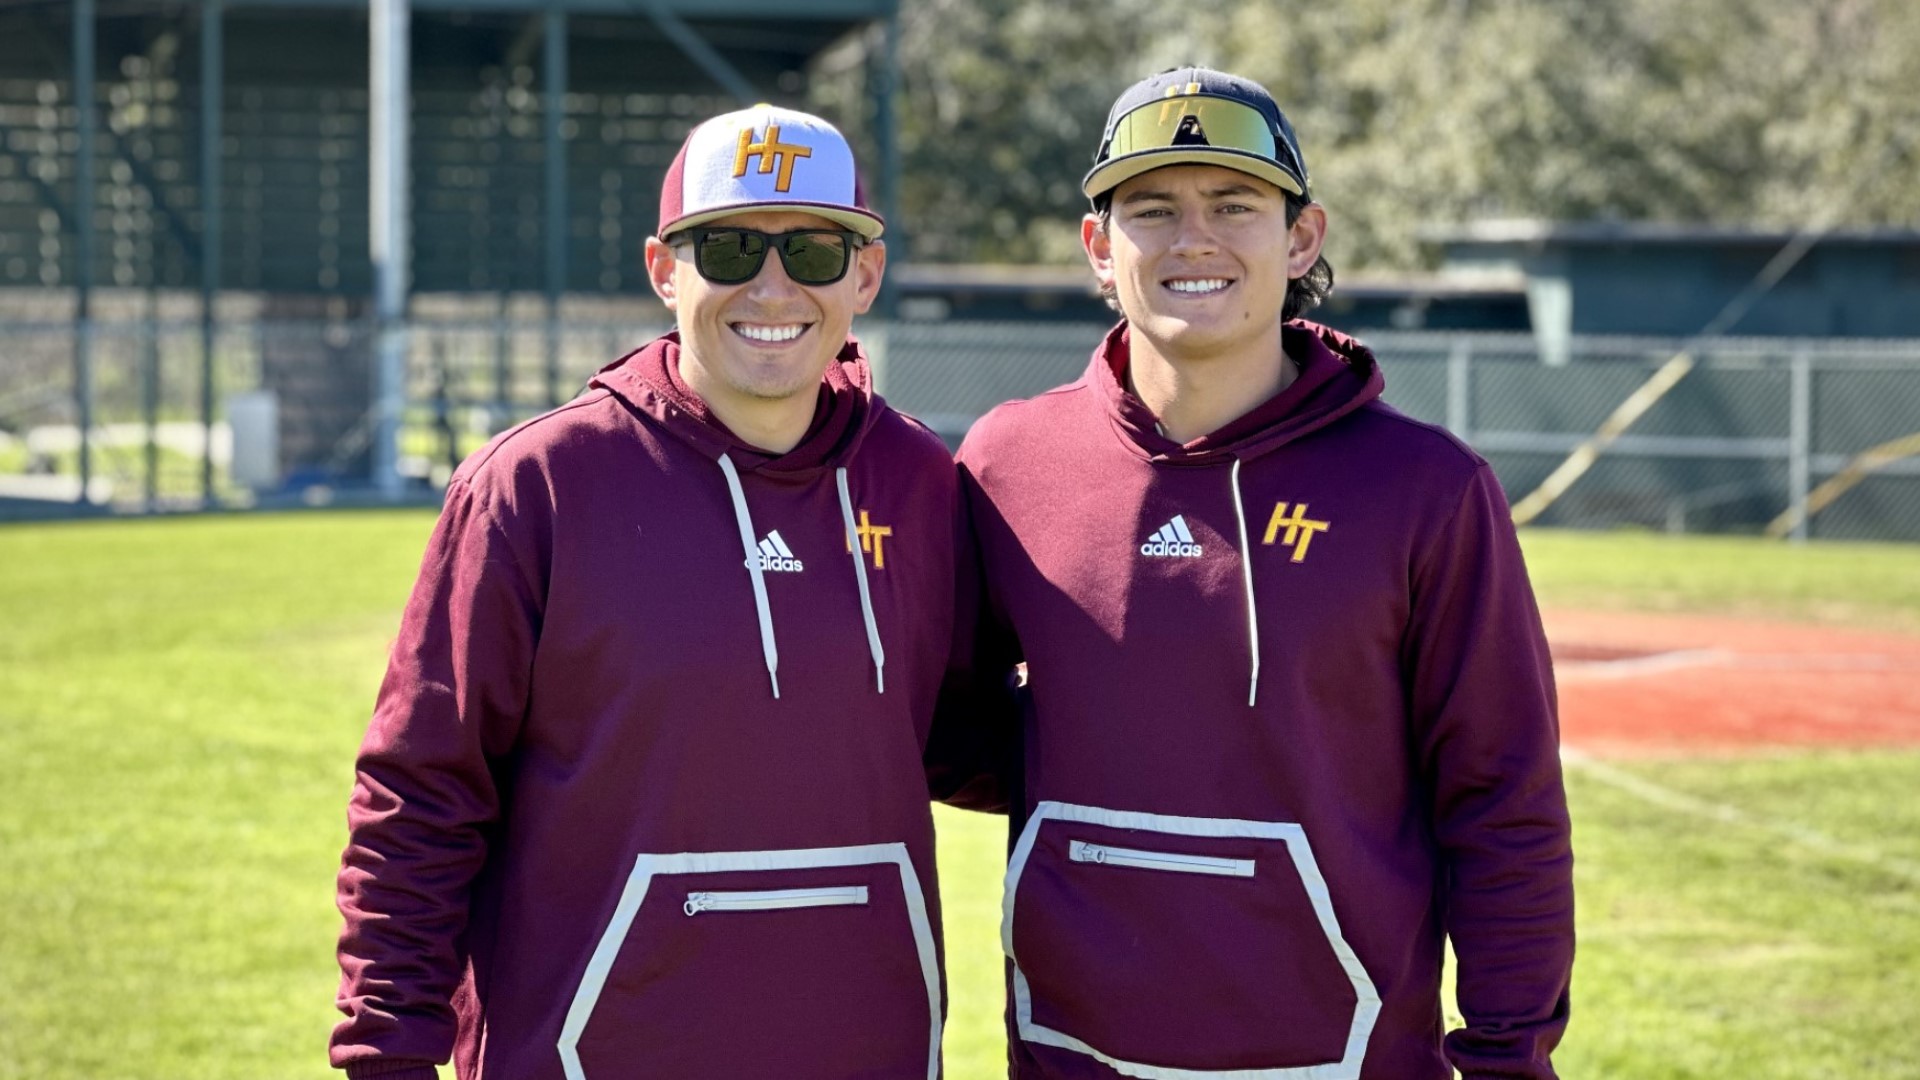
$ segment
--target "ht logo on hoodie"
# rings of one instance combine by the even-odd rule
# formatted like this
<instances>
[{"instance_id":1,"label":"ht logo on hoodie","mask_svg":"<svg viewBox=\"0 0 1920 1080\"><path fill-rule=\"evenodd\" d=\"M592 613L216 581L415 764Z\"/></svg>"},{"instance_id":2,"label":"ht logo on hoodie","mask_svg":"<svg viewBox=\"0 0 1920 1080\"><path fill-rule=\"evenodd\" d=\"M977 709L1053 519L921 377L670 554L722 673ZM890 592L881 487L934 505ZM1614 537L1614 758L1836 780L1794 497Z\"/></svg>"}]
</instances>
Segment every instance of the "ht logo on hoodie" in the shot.
<instances>
[{"instance_id":1,"label":"ht logo on hoodie","mask_svg":"<svg viewBox=\"0 0 1920 1080\"><path fill-rule=\"evenodd\" d=\"M1197 543L1182 515L1177 515L1140 545L1139 552L1142 556L1200 558L1203 553L1202 546Z\"/></svg>"},{"instance_id":2,"label":"ht logo on hoodie","mask_svg":"<svg viewBox=\"0 0 1920 1080\"><path fill-rule=\"evenodd\" d=\"M781 537L777 530L773 530L764 538L758 542L759 553L758 557L759 567L763 572L789 572L798 573L804 570L803 562L797 558Z\"/></svg>"},{"instance_id":3,"label":"ht logo on hoodie","mask_svg":"<svg viewBox=\"0 0 1920 1080\"><path fill-rule=\"evenodd\" d=\"M1308 506L1304 503L1294 504L1289 516L1289 502L1278 502L1269 521L1262 543L1266 545L1274 545L1277 537L1281 546L1293 548L1291 561L1297 563L1304 562L1314 534L1330 531L1331 521L1307 519Z\"/></svg>"},{"instance_id":4,"label":"ht logo on hoodie","mask_svg":"<svg viewBox=\"0 0 1920 1080\"><path fill-rule=\"evenodd\" d=\"M871 555L873 564L876 569L885 569L885 540L893 535L893 527L872 522L869 510L861 509L859 515L859 522L854 531L859 540L861 551ZM848 552L852 551L852 541L848 540L847 548Z\"/></svg>"}]
</instances>

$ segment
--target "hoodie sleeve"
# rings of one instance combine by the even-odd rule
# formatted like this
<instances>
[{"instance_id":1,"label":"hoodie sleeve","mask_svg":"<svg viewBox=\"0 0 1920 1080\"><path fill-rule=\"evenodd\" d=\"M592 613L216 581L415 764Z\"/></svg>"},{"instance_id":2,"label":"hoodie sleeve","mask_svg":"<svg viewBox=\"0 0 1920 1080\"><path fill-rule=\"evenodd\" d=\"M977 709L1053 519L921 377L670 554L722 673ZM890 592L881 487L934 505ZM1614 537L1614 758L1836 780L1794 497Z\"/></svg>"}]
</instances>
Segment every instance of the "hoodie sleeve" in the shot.
<instances>
[{"instance_id":1,"label":"hoodie sleeve","mask_svg":"<svg viewBox=\"0 0 1920 1080\"><path fill-rule=\"evenodd\" d=\"M534 531L491 498L456 479L424 557L359 756L348 815L349 837L337 883L337 902L346 922L337 950L343 974L336 1005L348 1016L332 1033L330 1060L351 1077L433 1075L430 1063L448 1061L456 1038L453 998L467 966L464 944L471 883L486 860L489 837L501 809L494 768L515 742L526 704L544 591L543 563Z\"/></svg>"},{"instance_id":2,"label":"hoodie sleeve","mask_svg":"<svg viewBox=\"0 0 1920 1080\"><path fill-rule=\"evenodd\" d=\"M1474 472L1449 523L1432 536L1414 566L1411 617L1406 647L1411 707L1432 802L1433 827L1443 860L1445 925L1458 959L1457 993L1466 1028L1447 1034L1444 1047L1454 1067L1466 1078L1517 1077L1550 1080L1555 1074L1549 1058L1567 1023L1574 936L1570 830L1559 761L1556 699L1548 650L1507 503L1490 469L1482 462Z\"/></svg>"},{"instance_id":3,"label":"hoodie sleeve","mask_svg":"<svg viewBox=\"0 0 1920 1080\"><path fill-rule=\"evenodd\" d=\"M980 527L994 512L967 461L975 448L976 428L966 439L954 464L960 480L954 523L954 637L947 675L933 718L933 735L926 743L927 787L936 800L974 811L1005 813L1020 800L1020 696L1015 675L1021 647L988 584L987 549Z\"/></svg>"},{"instance_id":4,"label":"hoodie sleeve","mask_svg":"<svg viewBox=\"0 0 1920 1080\"><path fill-rule=\"evenodd\" d=\"M952 653L924 758L931 797L959 808L1004 814L1019 791L1017 761L1020 732L1013 677L1017 650L1011 632L987 593L980 544L973 524L972 501L982 496L962 468L955 543L956 595Z\"/></svg>"}]
</instances>

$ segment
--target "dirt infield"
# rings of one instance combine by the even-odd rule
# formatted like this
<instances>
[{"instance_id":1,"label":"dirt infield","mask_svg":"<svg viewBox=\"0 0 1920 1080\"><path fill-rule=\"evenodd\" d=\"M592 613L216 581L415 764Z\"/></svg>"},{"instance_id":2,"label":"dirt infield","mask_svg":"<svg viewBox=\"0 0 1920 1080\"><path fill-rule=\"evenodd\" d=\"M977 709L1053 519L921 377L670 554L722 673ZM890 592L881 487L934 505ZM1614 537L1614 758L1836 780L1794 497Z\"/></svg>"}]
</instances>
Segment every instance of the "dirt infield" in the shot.
<instances>
[{"instance_id":1,"label":"dirt infield","mask_svg":"<svg viewBox=\"0 0 1920 1080\"><path fill-rule=\"evenodd\" d=\"M1559 686L1564 743L1590 754L1610 756L1741 751L1771 747L1920 745L1920 636L1719 617L1553 610L1544 613Z\"/></svg>"}]
</instances>

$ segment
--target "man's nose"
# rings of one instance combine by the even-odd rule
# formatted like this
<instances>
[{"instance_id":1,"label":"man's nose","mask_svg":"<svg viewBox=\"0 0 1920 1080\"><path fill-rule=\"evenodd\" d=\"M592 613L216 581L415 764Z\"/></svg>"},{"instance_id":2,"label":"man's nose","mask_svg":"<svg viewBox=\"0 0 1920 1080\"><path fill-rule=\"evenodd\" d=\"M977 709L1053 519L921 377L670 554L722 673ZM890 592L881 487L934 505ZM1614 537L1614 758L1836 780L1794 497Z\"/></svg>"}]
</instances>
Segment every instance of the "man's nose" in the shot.
<instances>
[{"instance_id":1,"label":"man's nose","mask_svg":"<svg viewBox=\"0 0 1920 1080\"><path fill-rule=\"evenodd\" d=\"M793 296L801 292L801 287L788 274L778 251L771 242L759 273L748 283L749 295L758 298L776 298Z\"/></svg>"},{"instance_id":2,"label":"man's nose","mask_svg":"<svg viewBox=\"0 0 1920 1080\"><path fill-rule=\"evenodd\" d=\"M1176 254L1187 255L1208 254L1218 249L1219 241L1210 215L1203 211L1194 213L1181 213L1177 219L1170 250Z\"/></svg>"}]
</instances>

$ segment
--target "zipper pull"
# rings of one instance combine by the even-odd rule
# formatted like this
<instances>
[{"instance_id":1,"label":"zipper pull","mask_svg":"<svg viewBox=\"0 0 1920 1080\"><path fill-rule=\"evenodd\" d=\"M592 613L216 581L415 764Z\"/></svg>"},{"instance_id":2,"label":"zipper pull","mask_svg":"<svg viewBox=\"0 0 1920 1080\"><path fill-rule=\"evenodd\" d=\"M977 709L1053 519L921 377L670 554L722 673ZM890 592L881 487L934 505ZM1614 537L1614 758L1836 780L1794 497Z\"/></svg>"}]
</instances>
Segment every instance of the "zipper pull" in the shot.
<instances>
[{"instance_id":1,"label":"zipper pull","mask_svg":"<svg viewBox=\"0 0 1920 1080\"><path fill-rule=\"evenodd\" d=\"M1083 850L1087 861L1098 864L1104 864L1107 856L1107 849L1089 844Z\"/></svg>"},{"instance_id":2,"label":"zipper pull","mask_svg":"<svg viewBox=\"0 0 1920 1080\"><path fill-rule=\"evenodd\" d=\"M691 893L683 906L684 914L691 917L713 906L714 901L711 893Z\"/></svg>"}]
</instances>

